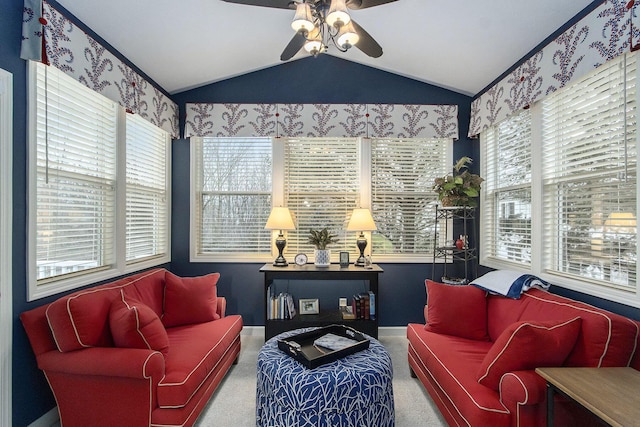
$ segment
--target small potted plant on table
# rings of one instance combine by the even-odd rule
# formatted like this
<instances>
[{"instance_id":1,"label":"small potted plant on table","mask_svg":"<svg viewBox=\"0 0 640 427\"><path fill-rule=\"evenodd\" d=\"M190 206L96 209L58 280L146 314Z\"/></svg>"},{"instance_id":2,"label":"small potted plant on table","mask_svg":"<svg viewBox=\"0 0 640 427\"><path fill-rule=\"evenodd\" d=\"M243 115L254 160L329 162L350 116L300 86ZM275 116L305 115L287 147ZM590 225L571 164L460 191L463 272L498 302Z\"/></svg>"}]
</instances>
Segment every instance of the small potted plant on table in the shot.
<instances>
[{"instance_id":1,"label":"small potted plant on table","mask_svg":"<svg viewBox=\"0 0 640 427\"><path fill-rule=\"evenodd\" d=\"M330 249L326 249L328 245L340 241L336 237L336 235L330 233L327 228L325 228L319 231L315 230L310 230L310 235L307 242L313 244L316 248L314 252L315 265L319 267L328 267L330 264Z\"/></svg>"}]
</instances>

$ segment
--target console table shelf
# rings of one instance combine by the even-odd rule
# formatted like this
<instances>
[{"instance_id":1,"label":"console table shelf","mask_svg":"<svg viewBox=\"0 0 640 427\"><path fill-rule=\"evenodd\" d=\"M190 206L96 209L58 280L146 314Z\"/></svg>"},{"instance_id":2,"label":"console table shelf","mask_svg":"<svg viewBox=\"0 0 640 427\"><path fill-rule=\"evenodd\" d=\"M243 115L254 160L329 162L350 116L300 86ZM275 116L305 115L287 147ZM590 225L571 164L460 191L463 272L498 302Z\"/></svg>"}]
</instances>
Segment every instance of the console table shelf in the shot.
<instances>
[{"instance_id":1,"label":"console table shelf","mask_svg":"<svg viewBox=\"0 0 640 427\"><path fill-rule=\"evenodd\" d=\"M341 267L337 264L332 264L328 267L317 267L311 263L302 266L294 265L283 267L278 267L266 263L259 271L264 274L263 300L266 306L269 297L267 291L273 282L278 279L287 280L320 280L327 281L350 280L361 280L368 281L368 289L375 294L375 319L357 319L349 320L343 319L339 310L321 310L319 314L307 314L303 315L297 314L291 319L268 319L266 311L264 316L265 332L265 341L274 336L286 331L313 326L325 326L331 324L344 324L377 339L378 331L379 296L378 291L378 276L384 270L377 265L373 264L371 269L352 265Z\"/></svg>"}]
</instances>

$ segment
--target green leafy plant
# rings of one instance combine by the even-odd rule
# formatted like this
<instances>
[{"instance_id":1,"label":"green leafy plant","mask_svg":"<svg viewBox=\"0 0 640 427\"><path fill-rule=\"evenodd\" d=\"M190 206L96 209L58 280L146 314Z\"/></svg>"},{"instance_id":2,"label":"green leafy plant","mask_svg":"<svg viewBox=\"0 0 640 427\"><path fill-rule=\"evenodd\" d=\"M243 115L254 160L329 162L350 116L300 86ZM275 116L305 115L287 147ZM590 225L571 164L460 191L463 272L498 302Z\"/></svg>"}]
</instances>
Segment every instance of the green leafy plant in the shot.
<instances>
[{"instance_id":1,"label":"green leafy plant","mask_svg":"<svg viewBox=\"0 0 640 427\"><path fill-rule=\"evenodd\" d=\"M307 242L312 244L319 250L325 250L328 245L340 241L336 237L336 235L330 233L327 228L325 228L319 231L311 229L310 231L310 235Z\"/></svg>"},{"instance_id":2,"label":"green leafy plant","mask_svg":"<svg viewBox=\"0 0 640 427\"><path fill-rule=\"evenodd\" d=\"M459 159L455 164L453 168L453 172L443 177L435 179L433 188L438 194L438 198L441 202L443 206L477 206L477 199L481 188L481 183L485 180L478 175L469 172L468 167L472 162L471 158L465 156Z\"/></svg>"}]
</instances>

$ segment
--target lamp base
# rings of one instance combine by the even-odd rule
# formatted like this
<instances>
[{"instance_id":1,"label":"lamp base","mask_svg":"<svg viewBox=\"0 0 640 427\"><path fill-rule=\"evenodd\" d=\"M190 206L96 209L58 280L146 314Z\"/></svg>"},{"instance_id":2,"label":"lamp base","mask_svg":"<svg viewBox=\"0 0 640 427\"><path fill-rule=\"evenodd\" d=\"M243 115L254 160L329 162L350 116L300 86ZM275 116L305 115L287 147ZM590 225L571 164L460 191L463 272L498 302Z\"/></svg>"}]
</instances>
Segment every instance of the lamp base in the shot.
<instances>
[{"instance_id":1,"label":"lamp base","mask_svg":"<svg viewBox=\"0 0 640 427\"><path fill-rule=\"evenodd\" d=\"M284 248L286 245L286 241L281 230L279 235L276 239L275 244L279 252L278 256L273 263L273 266L278 267L284 267L288 266L288 264L282 253Z\"/></svg>"},{"instance_id":2,"label":"lamp base","mask_svg":"<svg viewBox=\"0 0 640 427\"><path fill-rule=\"evenodd\" d=\"M365 265L365 260L364 251L368 243L363 233L361 232L360 236L358 236L356 243L357 246L360 252L359 258L355 261L354 266L359 267L364 267Z\"/></svg>"}]
</instances>

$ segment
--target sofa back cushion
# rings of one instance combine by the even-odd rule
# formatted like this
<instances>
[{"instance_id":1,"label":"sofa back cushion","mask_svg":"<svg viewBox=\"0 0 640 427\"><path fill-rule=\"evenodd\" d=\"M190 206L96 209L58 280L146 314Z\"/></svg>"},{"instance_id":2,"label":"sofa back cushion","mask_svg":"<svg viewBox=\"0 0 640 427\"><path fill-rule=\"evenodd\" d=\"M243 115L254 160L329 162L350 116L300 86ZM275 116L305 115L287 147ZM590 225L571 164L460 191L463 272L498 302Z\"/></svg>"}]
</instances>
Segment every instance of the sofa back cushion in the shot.
<instances>
[{"instance_id":1,"label":"sofa back cushion","mask_svg":"<svg viewBox=\"0 0 640 427\"><path fill-rule=\"evenodd\" d=\"M622 316L579 302L537 289L531 289L518 300L497 296L488 296L488 330L491 340L495 341L506 328L515 322L524 321L543 321L556 320L560 321L577 317L582 319L580 332L575 345L565 362L565 366L590 367L628 366L635 344L638 328L633 322Z\"/></svg>"},{"instance_id":2,"label":"sofa back cushion","mask_svg":"<svg viewBox=\"0 0 640 427\"><path fill-rule=\"evenodd\" d=\"M427 294L427 308L425 312L426 325L425 329L431 332L455 336L470 339L488 341L489 337L487 333L487 309L486 292L474 286L466 285L449 285L436 282L427 279L425 282Z\"/></svg>"},{"instance_id":3,"label":"sofa back cushion","mask_svg":"<svg viewBox=\"0 0 640 427\"><path fill-rule=\"evenodd\" d=\"M166 278L166 282L164 294L164 309L162 319L163 324L167 327L171 327L217 320L221 317L217 312L217 284L220 274L218 273L212 273L204 276L194 277L179 277L167 271Z\"/></svg>"},{"instance_id":4,"label":"sofa back cushion","mask_svg":"<svg viewBox=\"0 0 640 427\"><path fill-rule=\"evenodd\" d=\"M109 347L114 345L109 326L109 313L112 301L120 295L122 288L127 296L132 296L152 308L157 315L161 314L162 298L165 270L161 268L134 275L103 285L73 293L57 300L49 305L46 310L46 317L58 350L62 352L71 351L86 347ZM144 287L155 287L159 285L159 289L151 290ZM160 307L160 312L155 311Z\"/></svg>"},{"instance_id":5,"label":"sofa back cushion","mask_svg":"<svg viewBox=\"0 0 640 427\"><path fill-rule=\"evenodd\" d=\"M149 349L159 351L166 356L169 350L169 342L167 333L159 317L151 308L132 297L127 297L122 290L120 296L114 299L110 307L109 320L109 324L114 343L116 347Z\"/></svg>"}]
</instances>

